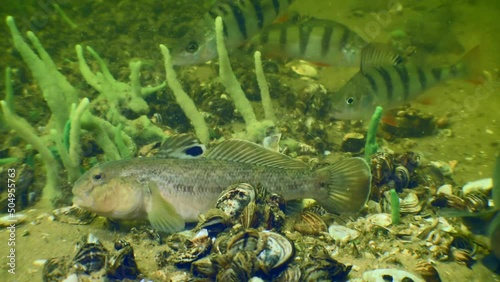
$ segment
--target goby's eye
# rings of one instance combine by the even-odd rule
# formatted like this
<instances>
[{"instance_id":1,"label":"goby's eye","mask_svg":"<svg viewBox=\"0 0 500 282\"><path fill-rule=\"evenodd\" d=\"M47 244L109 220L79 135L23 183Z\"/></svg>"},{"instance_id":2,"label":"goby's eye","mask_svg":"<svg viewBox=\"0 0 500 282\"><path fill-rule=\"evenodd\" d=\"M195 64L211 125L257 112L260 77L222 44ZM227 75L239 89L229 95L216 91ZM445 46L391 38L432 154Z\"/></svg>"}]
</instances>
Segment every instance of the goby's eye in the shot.
<instances>
[{"instance_id":1,"label":"goby's eye","mask_svg":"<svg viewBox=\"0 0 500 282\"><path fill-rule=\"evenodd\" d=\"M352 97L350 97L346 99L346 104L350 105L354 103L354 98Z\"/></svg>"},{"instance_id":2,"label":"goby's eye","mask_svg":"<svg viewBox=\"0 0 500 282\"><path fill-rule=\"evenodd\" d=\"M98 172L92 175L92 180L95 181L100 181L104 179L104 173L100 172Z\"/></svg>"}]
</instances>

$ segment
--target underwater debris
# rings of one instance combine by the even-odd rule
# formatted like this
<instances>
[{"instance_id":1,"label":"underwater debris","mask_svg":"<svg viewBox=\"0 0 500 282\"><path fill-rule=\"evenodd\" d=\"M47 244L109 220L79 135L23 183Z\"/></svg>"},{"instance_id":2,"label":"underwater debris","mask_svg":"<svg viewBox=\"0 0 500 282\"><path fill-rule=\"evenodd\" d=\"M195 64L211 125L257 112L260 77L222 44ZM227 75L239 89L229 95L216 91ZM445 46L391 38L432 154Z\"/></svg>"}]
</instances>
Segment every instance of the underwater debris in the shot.
<instances>
[{"instance_id":1,"label":"underwater debris","mask_svg":"<svg viewBox=\"0 0 500 282\"><path fill-rule=\"evenodd\" d=\"M382 122L381 127L382 130L392 135L399 137L419 137L426 136L434 134L438 125L438 120L432 114L424 113L416 109L409 107L398 111L395 115L394 120L390 122Z\"/></svg>"}]
</instances>

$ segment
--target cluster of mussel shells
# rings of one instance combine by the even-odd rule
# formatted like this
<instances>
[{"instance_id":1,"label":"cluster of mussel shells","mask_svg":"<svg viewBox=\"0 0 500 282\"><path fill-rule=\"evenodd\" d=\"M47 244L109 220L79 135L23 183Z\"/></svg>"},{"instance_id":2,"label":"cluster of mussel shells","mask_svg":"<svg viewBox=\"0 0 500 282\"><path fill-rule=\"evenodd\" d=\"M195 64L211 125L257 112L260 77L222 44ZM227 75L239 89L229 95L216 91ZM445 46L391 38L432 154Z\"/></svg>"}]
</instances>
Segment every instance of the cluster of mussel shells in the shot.
<instances>
[{"instance_id":1,"label":"cluster of mussel shells","mask_svg":"<svg viewBox=\"0 0 500 282\"><path fill-rule=\"evenodd\" d=\"M285 224L285 201L281 195L268 193L260 186L255 188L247 183L240 183L229 187L221 193L214 209L208 211L192 231L190 236L180 233L171 235L166 239L166 243L172 251L164 251L159 253L156 258L157 264L163 269L155 273L158 278L166 280L173 280L176 274L170 266L175 265L177 269L189 269L189 272L182 270L183 279L200 279L200 281L248 281L254 276L266 281L330 281L344 277L350 272L351 267L336 261L324 247L312 244L297 248L294 241L288 238L283 232ZM326 231L326 226L318 228ZM311 219L306 214L305 220ZM298 222L305 218L299 218Z\"/></svg>"},{"instance_id":2,"label":"cluster of mussel shells","mask_svg":"<svg viewBox=\"0 0 500 282\"><path fill-rule=\"evenodd\" d=\"M115 251L112 256L103 245L92 233L83 237L76 247L77 252L72 260L68 256L58 257L47 260L44 265L42 277L44 282L75 281L111 281L129 279L131 280L139 278L140 272L136 263L133 248L129 243L123 240L116 241L114 245Z\"/></svg>"},{"instance_id":3,"label":"cluster of mussel shells","mask_svg":"<svg viewBox=\"0 0 500 282\"><path fill-rule=\"evenodd\" d=\"M359 230L365 230L382 229L402 242L410 242L419 241L427 250L412 249L415 253L427 253L434 259L441 261L455 261L470 267L475 261L475 256L478 251L478 246L466 232L462 232L462 228L458 228L462 223L462 219L457 218L466 213L472 214L490 209L488 195L481 191L473 191L464 195L459 192L452 193L451 185L445 183L453 182L451 178L438 167L430 163L423 163L415 152L399 154L380 152L371 157L372 183L373 190L372 199L368 205L370 214L365 219L361 218L353 225ZM397 193L399 204L399 214L406 215L403 224L394 225L391 219L391 211L393 207L391 203L391 192L393 188ZM437 187L441 187L436 193Z\"/></svg>"},{"instance_id":4,"label":"cluster of mussel shells","mask_svg":"<svg viewBox=\"0 0 500 282\"><path fill-rule=\"evenodd\" d=\"M377 200L383 197L383 193L391 189L399 190L413 186L415 186L415 171L420 164L420 158L418 154L410 151L399 155L383 152L376 153L371 158L370 164L372 173L372 185L374 189L372 196Z\"/></svg>"}]
</instances>

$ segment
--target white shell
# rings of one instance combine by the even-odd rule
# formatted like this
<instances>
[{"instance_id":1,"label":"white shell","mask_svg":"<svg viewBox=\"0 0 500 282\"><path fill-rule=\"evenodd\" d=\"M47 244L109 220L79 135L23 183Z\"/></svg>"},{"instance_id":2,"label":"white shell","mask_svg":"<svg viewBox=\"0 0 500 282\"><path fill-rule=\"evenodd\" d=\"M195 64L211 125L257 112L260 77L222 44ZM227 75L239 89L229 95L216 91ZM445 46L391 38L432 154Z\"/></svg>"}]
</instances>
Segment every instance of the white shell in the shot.
<instances>
[{"instance_id":1,"label":"white shell","mask_svg":"<svg viewBox=\"0 0 500 282\"><path fill-rule=\"evenodd\" d=\"M405 198L400 201L400 211L403 213L418 213L422 208L419 202L418 196L414 193L409 193Z\"/></svg>"},{"instance_id":2,"label":"white shell","mask_svg":"<svg viewBox=\"0 0 500 282\"><path fill-rule=\"evenodd\" d=\"M39 267L43 267L47 261L47 259L38 259L34 261L33 264L35 266Z\"/></svg>"},{"instance_id":3,"label":"white shell","mask_svg":"<svg viewBox=\"0 0 500 282\"><path fill-rule=\"evenodd\" d=\"M7 214L3 216L0 217L0 226L3 227L7 227L11 225L11 224L15 224L16 226L26 221L28 217L27 215L20 213L16 213L14 214Z\"/></svg>"},{"instance_id":4,"label":"white shell","mask_svg":"<svg viewBox=\"0 0 500 282\"><path fill-rule=\"evenodd\" d=\"M483 179L482 179L466 183L462 188L463 194L466 195L469 193L477 191L477 192L481 192L486 194L491 190L493 186L493 182L492 178L485 178Z\"/></svg>"},{"instance_id":5,"label":"white shell","mask_svg":"<svg viewBox=\"0 0 500 282\"><path fill-rule=\"evenodd\" d=\"M386 227L392 224L392 219L390 214L386 213L381 213L377 214L374 214L367 217L367 220L372 224L376 226L382 227Z\"/></svg>"},{"instance_id":6,"label":"white shell","mask_svg":"<svg viewBox=\"0 0 500 282\"><path fill-rule=\"evenodd\" d=\"M442 186L438 188L437 192L438 196L440 194L446 194L451 195L452 193L452 185L448 184L446 184L442 185Z\"/></svg>"},{"instance_id":7,"label":"white shell","mask_svg":"<svg viewBox=\"0 0 500 282\"><path fill-rule=\"evenodd\" d=\"M336 241L343 244L355 239L360 235L358 231L348 228L344 226L332 224L328 229L328 231L331 237Z\"/></svg>"},{"instance_id":8,"label":"white shell","mask_svg":"<svg viewBox=\"0 0 500 282\"><path fill-rule=\"evenodd\" d=\"M444 176L450 176L453 172L453 168L449 165L451 164L441 161L433 161L429 163L431 164L431 165L439 169Z\"/></svg>"},{"instance_id":9,"label":"white shell","mask_svg":"<svg viewBox=\"0 0 500 282\"><path fill-rule=\"evenodd\" d=\"M301 61L293 61L287 64L294 72L302 76L309 77L317 77L318 73L317 69L313 65L308 62L300 60Z\"/></svg>"},{"instance_id":10,"label":"white shell","mask_svg":"<svg viewBox=\"0 0 500 282\"><path fill-rule=\"evenodd\" d=\"M415 275L405 271L396 269L378 269L374 270L368 271L363 274L363 281L370 282L384 282L388 281L397 282L409 281L418 282L426 282L421 278ZM393 279L388 280L387 277L391 277Z\"/></svg>"},{"instance_id":11,"label":"white shell","mask_svg":"<svg viewBox=\"0 0 500 282\"><path fill-rule=\"evenodd\" d=\"M439 229L445 232L451 233L455 233L457 232L453 226L443 217L439 217L438 219L439 223Z\"/></svg>"},{"instance_id":12,"label":"white shell","mask_svg":"<svg viewBox=\"0 0 500 282\"><path fill-rule=\"evenodd\" d=\"M79 282L80 280L77 274L74 273L64 279L63 282Z\"/></svg>"}]
</instances>

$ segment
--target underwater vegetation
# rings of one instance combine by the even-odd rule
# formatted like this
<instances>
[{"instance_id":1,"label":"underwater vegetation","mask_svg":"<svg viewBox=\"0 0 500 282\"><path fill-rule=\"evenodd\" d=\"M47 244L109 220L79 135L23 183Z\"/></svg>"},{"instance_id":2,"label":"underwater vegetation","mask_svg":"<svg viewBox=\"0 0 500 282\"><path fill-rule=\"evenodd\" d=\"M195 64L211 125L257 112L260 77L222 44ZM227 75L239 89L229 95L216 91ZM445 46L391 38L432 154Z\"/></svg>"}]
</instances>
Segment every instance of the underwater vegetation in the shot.
<instances>
[{"instance_id":1,"label":"underwater vegetation","mask_svg":"<svg viewBox=\"0 0 500 282\"><path fill-rule=\"evenodd\" d=\"M6 21L10 29L16 47L39 83L45 98L52 113L48 128L53 127L49 130L51 141L55 143L64 167L68 172L68 182L73 184L80 175L80 130L86 130L96 137L95 141L104 152L104 159L109 161L130 157L136 153L135 142L163 141L169 136L143 115L131 121L122 114L126 111L131 111L137 114L146 114L149 108L143 98L166 86L164 84L154 87L140 88L139 79L140 62L130 63L131 75L131 82L128 84L116 81L107 68L104 62L92 48L87 48L99 65L101 72L93 74L85 60L82 47L77 44L76 49L81 72L86 81L101 94L91 104L87 98L82 99L77 106L77 91L56 68L50 57L33 33L28 32L28 37L35 47L38 55L26 44L16 27L13 17L7 17ZM42 137L38 136L28 123L22 118L16 115L11 102L14 96L10 78L10 68L6 69L7 82L6 100L1 102L4 117L7 125L16 130L18 134L41 153L46 169L47 183L44 189L44 199L53 200L61 197L57 182L59 166L52 154L44 144ZM240 136L245 139L254 140L262 139L266 130L273 125L273 121L269 119L259 122L233 73L222 41L219 40L218 47L221 54L221 80L228 90L247 125L245 134ZM168 71L167 80L184 112L191 121L200 140L206 144L209 140L208 128L205 121L190 98L185 94L177 80L171 65L167 47L160 46L165 58L165 66ZM256 53L257 78L262 88L263 103L268 119L274 116L260 61L260 54ZM89 105L96 111L104 113L105 119L90 113ZM219 31L223 27L219 24Z\"/></svg>"},{"instance_id":2,"label":"underwater vegetation","mask_svg":"<svg viewBox=\"0 0 500 282\"><path fill-rule=\"evenodd\" d=\"M188 1L147 2L155 12L141 13L140 5L122 1L118 4L60 4L52 7L67 28L82 34L64 42L85 42L87 31L81 17L93 14L93 7L106 7L106 20L99 30L106 39L106 44L73 43L61 55L40 29L21 34L27 20L17 15L5 18L13 46L9 55L23 63L30 74L13 64L5 69L5 96L0 103L3 146L0 150L0 174L3 179L7 168L16 168L17 214L0 216L0 226L7 226L16 220L20 262L18 272L47 281L351 281L448 281L454 275L497 279L499 268L498 239L498 167L491 179L484 160L476 167L479 158L490 158L489 138L469 140L455 130L468 112L455 109L430 109L413 103L415 97L427 91L446 92L448 105L465 104L461 99L478 97L477 90L461 85L459 79L482 71L480 63L471 65L481 48L473 46L466 60L443 59L450 51L459 57L478 42L459 42L445 21L454 21L449 2L429 8L413 1L400 1L390 6L354 1L343 23L326 16L326 9L313 16L303 15L304 1L207 1L201 5ZM383 27L383 44L353 22L366 19L382 24L387 11L395 22ZM339 120L338 109L352 108L370 120ZM497 132L494 122L466 130L493 135ZM430 21L422 19L399 20L434 8ZM345 86L354 83L368 91L351 95ZM351 82L347 76L336 77L336 70L342 75L350 68L359 80ZM111 7L128 11L119 15L121 22L109 15ZM474 145L463 152L452 147L461 143ZM425 52L434 52L443 58L425 57ZM490 81L498 78L498 71L488 73ZM476 1L455 4L473 8ZM165 40L159 36L170 32L174 39ZM127 64L117 67L124 58L134 58ZM186 13L165 9L181 6ZM484 178L468 183L470 176ZM491 114L481 109L482 118ZM289 5L293 15L287 19Z\"/></svg>"}]
</instances>

